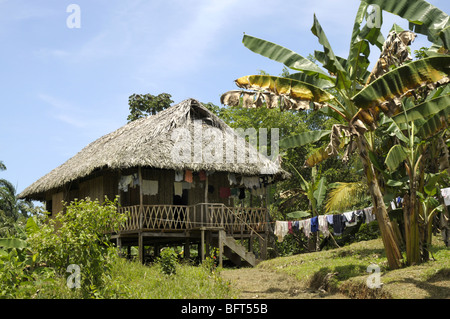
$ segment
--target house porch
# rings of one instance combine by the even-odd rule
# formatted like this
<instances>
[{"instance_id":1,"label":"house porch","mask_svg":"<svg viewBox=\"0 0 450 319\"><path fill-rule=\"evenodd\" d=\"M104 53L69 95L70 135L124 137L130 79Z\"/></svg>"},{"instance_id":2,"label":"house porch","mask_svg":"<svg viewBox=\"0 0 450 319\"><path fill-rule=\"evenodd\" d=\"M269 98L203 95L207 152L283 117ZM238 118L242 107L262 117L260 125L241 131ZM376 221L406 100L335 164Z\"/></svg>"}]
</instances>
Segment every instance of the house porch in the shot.
<instances>
[{"instance_id":1,"label":"house porch","mask_svg":"<svg viewBox=\"0 0 450 319\"><path fill-rule=\"evenodd\" d=\"M266 208L256 207L229 207L221 203L200 203L193 205L139 205L119 207L119 212L127 215L126 223L112 235L118 247L125 247L138 246L140 262L145 262L146 254L146 247L153 247L153 257L158 257L160 247L167 246L184 246L184 257L189 258L191 245L197 245L202 262L209 254L209 249L215 245L219 250L219 264L222 264L223 255L227 256L236 264L246 262L254 266L256 262L256 258L253 253L253 247L255 239L259 245L258 259L266 259L268 231L267 223L268 217ZM242 242L247 242L247 248L242 246ZM235 241L240 240L241 244Z\"/></svg>"}]
</instances>

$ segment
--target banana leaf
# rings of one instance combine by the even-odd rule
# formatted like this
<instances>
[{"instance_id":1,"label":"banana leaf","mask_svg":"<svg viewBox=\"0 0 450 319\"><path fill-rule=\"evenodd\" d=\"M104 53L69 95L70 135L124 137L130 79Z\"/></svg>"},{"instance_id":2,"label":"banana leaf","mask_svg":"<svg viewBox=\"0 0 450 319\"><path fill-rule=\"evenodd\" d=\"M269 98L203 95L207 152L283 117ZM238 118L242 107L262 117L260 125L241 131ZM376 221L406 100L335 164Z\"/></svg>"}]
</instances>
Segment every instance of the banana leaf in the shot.
<instances>
[{"instance_id":1,"label":"banana leaf","mask_svg":"<svg viewBox=\"0 0 450 319\"><path fill-rule=\"evenodd\" d=\"M444 129L447 128L450 122L450 109L448 106L447 108L437 113L430 118L424 123L421 126L416 135L424 139L428 139Z\"/></svg>"},{"instance_id":2,"label":"banana leaf","mask_svg":"<svg viewBox=\"0 0 450 319\"><path fill-rule=\"evenodd\" d=\"M304 132L294 136L290 136L281 140L280 141L279 147L283 149L285 149L299 147L318 141L322 138L329 135L331 132L331 130L319 130L315 131L310 131Z\"/></svg>"},{"instance_id":3,"label":"banana leaf","mask_svg":"<svg viewBox=\"0 0 450 319\"><path fill-rule=\"evenodd\" d=\"M306 73L309 75L317 75L321 78L333 83L334 83L334 79L327 74L324 70L308 59L295 52L274 43L251 36L245 34L242 41L244 46L254 52L278 62L282 63L289 68Z\"/></svg>"},{"instance_id":4,"label":"banana leaf","mask_svg":"<svg viewBox=\"0 0 450 319\"><path fill-rule=\"evenodd\" d=\"M322 204L325 198L326 193L327 189L326 178L324 177L322 177L318 182L316 190L314 192L314 196L317 202L317 207L321 207Z\"/></svg>"},{"instance_id":5,"label":"banana leaf","mask_svg":"<svg viewBox=\"0 0 450 319\"><path fill-rule=\"evenodd\" d=\"M299 72L288 75L287 78L295 79L295 80L308 83L318 87L322 89L325 89L330 88L334 86L334 83L328 80L318 77L320 76L314 75L309 75L303 72Z\"/></svg>"},{"instance_id":6,"label":"banana leaf","mask_svg":"<svg viewBox=\"0 0 450 319\"><path fill-rule=\"evenodd\" d=\"M295 100L304 101L308 101L320 103L325 102L333 98L331 94L325 91L320 88L305 82L302 82L294 79L265 75L251 75L239 78L235 82L238 87L251 90L263 90L268 91L277 95L287 96Z\"/></svg>"},{"instance_id":7,"label":"banana leaf","mask_svg":"<svg viewBox=\"0 0 450 319\"><path fill-rule=\"evenodd\" d=\"M444 95L422 103L409 109L404 112L398 114L392 118L397 124L405 123L408 121L415 121L420 119L424 119L440 112L448 110L450 103L450 95ZM406 117L404 116L406 112Z\"/></svg>"},{"instance_id":8,"label":"banana leaf","mask_svg":"<svg viewBox=\"0 0 450 319\"><path fill-rule=\"evenodd\" d=\"M348 64L347 70L352 81L359 80L364 83L370 72L367 72L367 68L370 63L368 59L369 58L370 50L369 42L377 46L381 50L384 42L384 38L380 31L380 29L375 26L370 28L366 25L361 29L360 29L367 12L368 4L362 0L355 19L350 45L349 55L347 60Z\"/></svg>"},{"instance_id":9,"label":"banana leaf","mask_svg":"<svg viewBox=\"0 0 450 319\"><path fill-rule=\"evenodd\" d=\"M446 13L424 0L398 0L394 1L390 0L362 0L367 3L374 5L378 5L381 9L399 16L410 21L410 28L414 26L414 31L428 36L429 41L443 45L446 49L450 49L450 22L449 17Z\"/></svg>"},{"instance_id":10,"label":"banana leaf","mask_svg":"<svg viewBox=\"0 0 450 319\"><path fill-rule=\"evenodd\" d=\"M293 211L295 212L288 213L287 216L288 218L293 219L300 219L305 217L309 217L311 214L310 212L306 211Z\"/></svg>"},{"instance_id":11,"label":"banana leaf","mask_svg":"<svg viewBox=\"0 0 450 319\"><path fill-rule=\"evenodd\" d=\"M27 246L27 242L24 240L17 238L0 238L0 247L7 248L19 248L19 249L28 247Z\"/></svg>"},{"instance_id":12,"label":"banana leaf","mask_svg":"<svg viewBox=\"0 0 450 319\"><path fill-rule=\"evenodd\" d=\"M408 157L407 153L404 147L398 144L392 147L389 151L386 157L385 162L386 165L391 172L395 171L400 164Z\"/></svg>"},{"instance_id":13,"label":"banana leaf","mask_svg":"<svg viewBox=\"0 0 450 319\"><path fill-rule=\"evenodd\" d=\"M304 166L311 167L313 167L318 164L322 162L330 157L330 155L327 150L327 145L318 149L308 156L304 163Z\"/></svg>"},{"instance_id":14,"label":"banana leaf","mask_svg":"<svg viewBox=\"0 0 450 319\"><path fill-rule=\"evenodd\" d=\"M450 71L450 56L437 56L423 59L408 63L389 72L378 78L367 86L353 97L352 99L356 106L364 109L375 108L392 100L399 99L413 90L423 85L434 83L446 79Z\"/></svg>"},{"instance_id":15,"label":"banana leaf","mask_svg":"<svg viewBox=\"0 0 450 319\"><path fill-rule=\"evenodd\" d=\"M320 24L315 15L314 16L314 21L313 25L311 29L312 33L319 39L319 43L322 44L324 51L323 61L322 62L327 70L333 73L337 74L336 87L343 89L346 88L350 88L351 82L348 75L346 71L335 55L327 38Z\"/></svg>"}]
</instances>

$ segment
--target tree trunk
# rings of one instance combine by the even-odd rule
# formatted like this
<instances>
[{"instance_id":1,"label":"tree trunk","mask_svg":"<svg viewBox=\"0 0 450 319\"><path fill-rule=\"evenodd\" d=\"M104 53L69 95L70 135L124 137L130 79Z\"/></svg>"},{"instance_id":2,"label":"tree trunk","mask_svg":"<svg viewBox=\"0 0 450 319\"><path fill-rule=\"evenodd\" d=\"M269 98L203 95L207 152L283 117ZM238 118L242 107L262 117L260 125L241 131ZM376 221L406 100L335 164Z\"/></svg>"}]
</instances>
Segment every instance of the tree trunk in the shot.
<instances>
[{"instance_id":1,"label":"tree trunk","mask_svg":"<svg viewBox=\"0 0 450 319\"><path fill-rule=\"evenodd\" d=\"M356 137L357 144L367 180L369 191L371 195L373 204L373 210L376 216L379 226L388 262L390 269L397 269L401 267L401 262L402 256L397 241L396 241L394 229L387 213L383 198L374 170L373 166L368 156L368 144L363 134L358 134Z\"/></svg>"},{"instance_id":2,"label":"tree trunk","mask_svg":"<svg viewBox=\"0 0 450 319\"><path fill-rule=\"evenodd\" d=\"M412 265L420 263L419 231L417 215L418 215L416 199L415 193L410 195L406 194L404 197L403 211L404 215L405 232L406 252L406 261L408 265Z\"/></svg>"}]
</instances>

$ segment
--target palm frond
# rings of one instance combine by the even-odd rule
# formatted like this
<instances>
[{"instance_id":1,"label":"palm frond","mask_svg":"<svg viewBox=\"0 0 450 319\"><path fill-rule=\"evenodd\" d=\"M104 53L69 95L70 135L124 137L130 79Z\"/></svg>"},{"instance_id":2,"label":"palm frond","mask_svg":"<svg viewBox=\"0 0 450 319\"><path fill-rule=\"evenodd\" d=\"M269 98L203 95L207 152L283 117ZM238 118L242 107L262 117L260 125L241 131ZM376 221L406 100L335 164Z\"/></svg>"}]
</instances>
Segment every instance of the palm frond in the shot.
<instances>
[{"instance_id":1,"label":"palm frond","mask_svg":"<svg viewBox=\"0 0 450 319\"><path fill-rule=\"evenodd\" d=\"M335 183L333 189L328 193L325 209L326 212L338 211L342 212L351 208L359 204L364 201L367 196L367 184L361 181L357 182L353 182L343 183L344 182Z\"/></svg>"}]
</instances>

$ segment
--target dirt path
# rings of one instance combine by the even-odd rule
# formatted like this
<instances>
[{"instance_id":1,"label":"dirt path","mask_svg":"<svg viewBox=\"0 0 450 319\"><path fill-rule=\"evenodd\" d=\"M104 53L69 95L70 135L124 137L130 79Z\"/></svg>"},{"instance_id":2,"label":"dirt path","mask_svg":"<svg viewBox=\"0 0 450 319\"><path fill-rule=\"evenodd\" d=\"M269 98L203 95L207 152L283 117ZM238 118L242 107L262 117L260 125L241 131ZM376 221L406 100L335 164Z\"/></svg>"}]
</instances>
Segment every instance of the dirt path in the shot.
<instances>
[{"instance_id":1,"label":"dirt path","mask_svg":"<svg viewBox=\"0 0 450 319\"><path fill-rule=\"evenodd\" d=\"M239 269L226 269L221 272L221 276L226 280L230 281L233 288L239 292L238 298L243 299L307 299L346 298L341 295L333 295L325 292L313 291L307 288L295 278L286 274L282 274L269 270L257 268L243 268Z\"/></svg>"}]
</instances>

